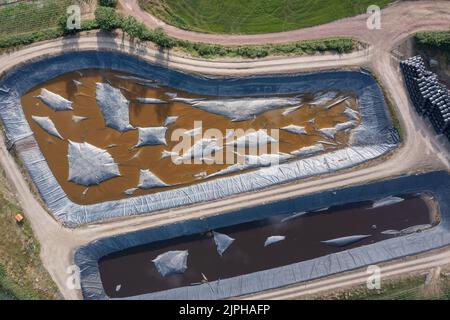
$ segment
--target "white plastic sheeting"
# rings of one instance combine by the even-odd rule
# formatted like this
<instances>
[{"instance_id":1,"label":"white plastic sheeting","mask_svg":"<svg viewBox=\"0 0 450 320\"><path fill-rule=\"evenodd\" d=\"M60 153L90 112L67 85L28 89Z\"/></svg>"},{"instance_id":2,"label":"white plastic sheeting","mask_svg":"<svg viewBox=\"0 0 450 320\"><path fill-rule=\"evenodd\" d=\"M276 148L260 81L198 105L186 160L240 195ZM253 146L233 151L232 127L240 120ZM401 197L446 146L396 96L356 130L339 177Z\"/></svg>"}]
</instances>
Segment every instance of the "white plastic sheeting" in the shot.
<instances>
[{"instance_id":1,"label":"white plastic sheeting","mask_svg":"<svg viewBox=\"0 0 450 320\"><path fill-rule=\"evenodd\" d=\"M325 151L325 148L322 143L317 143L316 145L304 147L298 150L290 152L293 155L302 157L309 156Z\"/></svg>"},{"instance_id":2,"label":"white plastic sheeting","mask_svg":"<svg viewBox=\"0 0 450 320\"><path fill-rule=\"evenodd\" d=\"M281 222L285 222L301 217L306 215L308 213L304 211L302 212L298 212L288 216L288 217L283 218L281 221Z\"/></svg>"},{"instance_id":3,"label":"white plastic sheeting","mask_svg":"<svg viewBox=\"0 0 450 320\"><path fill-rule=\"evenodd\" d=\"M335 128L323 128L318 130L321 134L327 138L332 139L332 140L335 139L336 133L337 133L337 129Z\"/></svg>"},{"instance_id":4,"label":"white plastic sheeting","mask_svg":"<svg viewBox=\"0 0 450 320\"><path fill-rule=\"evenodd\" d=\"M122 132L127 131L133 129L133 126L131 126L129 116L129 102L123 95L119 89L115 88L108 84L104 83L96 83L96 99L104 118L106 126L117 130Z\"/></svg>"},{"instance_id":5,"label":"white plastic sheeting","mask_svg":"<svg viewBox=\"0 0 450 320\"><path fill-rule=\"evenodd\" d=\"M72 103L72 102L59 95L48 90L44 88L42 88L40 95L36 97L38 98L52 109L55 111L64 111L73 110Z\"/></svg>"},{"instance_id":6,"label":"white plastic sheeting","mask_svg":"<svg viewBox=\"0 0 450 320\"><path fill-rule=\"evenodd\" d=\"M372 208L376 208L386 206L392 205L400 202L404 201L404 199L400 197L390 196L385 198L377 200L373 202Z\"/></svg>"},{"instance_id":7,"label":"white plastic sheeting","mask_svg":"<svg viewBox=\"0 0 450 320\"><path fill-rule=\"evenodd\" d=\"M359 113L356 111L348 107L347 106L343 113L345 115L350 119L353 120L358 120L359 118Z\"/></svg>"},{"instance_id":8,"label":"white plastic sheeting","mask_svg":"<svg viewBox=\"0 0 450 320\"><path fill-rule=\"evenodd\" d=\"M303 105L301 105L297 106L288 108L281 113L283 114L281 115L286 116L300 109Z\"/></svg>"},{"instance_id":9,"label":"white plastic sheeting","mask_svg":"<svg viewBox=\"0 0 450 320\"><path fill-rule=\"evenodd\" d=\"M154 98L137 97L139 98L136 98L136 102L142 104L165 104L168 102L160 99Z\"/></svg>"},{"instance_id":10,"label":"white plastic sheeting","mask_svg":"<svg viewBox=\"0 0 450 320\"><path fill-rule=\"evenodd\" d=\"M137 188L130 188L126 190L125 189L124 194L129 195L133 195L134 193L135 192L139 189Z\"/></svg>"},{"instance_id":11,"label":"white plastic sheeting","mask_svg":"<svg viewBox=\"0 0 450 320\"><path fill-rule=\"evenodd\" d=\"M281 129L294 134L303 135L307 134L307 133L304 126L290 125L288 126L282 127Z\"/></svg>"},{"instance_id":12,"label":"white plastic sheeting","mask_svg":"<svg viewBox=\"0 0 450 320\"><path fill-rule=\"evenodd\" d=\"M281 241L285 240L286 237L284 236L271 236L267 238L264 244L264 247L266 247Z\"/></svg>"},{"instance_id":13,"label":"white plastic sheeting","mask_svg":"<svg viewBox=\"0 0 450 320\"><path fill-rule=\"evenodd\" d=\"M177 161L200 160L206 160L210 158L220 147L217 140L213 139L203 139L194 143L194 145L187 150L182 156L177 159Z\"/></svg>"},{"instance_id":14,"label":"white plastic sheeting","mask_svg":"<svg viewBox=\"0 0 450 320\"><path fill-rule=\"evenodd\" d=\"M151 145L167 145L166 139L165 135L166 135L167 128L165 127L149 127L145 128L138 128L139 135L139 139L137 144L136 147L146 146Z\"/></svg>"},{"instance_id":15,"label":"white plastic sheeting","mask_svg":"<svg viewBox=\"0 0 450 320\"><path fill-rule=\"evenodd\" d=\"M347 121L349 122L340 123L336 124L335 129L338 131L343 131L354 128L356 125L357 124L353 121Z\"/></svg>"},{"instance_id":16,"label":"white plastic sheeting","mask_svg":"<svg viewBox=\"0 0 450 320\"><path fill-rule=\"evenodd\" d=\"M72 121L75 123L80 123L80 122L85 120L89 118L82 116L73 115L72 117Z\"/></svg>"},{"instance_id":17,"label":"white plastic sheeting","mask_svg":"<svg viewBox=\"0 0 450 320\"><path fill-rule=\"evenodd\" d=\"M192 101L191 105L196 108L212 113L224 116L234 121L245 121L254 118L258 115L270 110L288 107L300 104L302 100L299 98L282 98L275 97L273 98L253 98L231 99L216 100Z\"/></svg>"},{"instance_id":18,"label":"white plastic sheeting","mask_svg":"<svg viewBox=\"0 0 450 320\"><path fill-rule=\"evenodd\" d=\"M166 276L176 274L184 273L187 269L187 265L188 251L184 250L185 251L169 251L165 253L159 255L154 259L152 261L160 274L163 276Z\"/></svg>"},{"instance_id":19,"label":"white plastic sheeting","mask_svg":"<svg viewBox=\"0 0 450 320\"><path fill-rule=\"evenodd\" d=\"M61 139L61 140L65 140L64 139L58 131L55 125L52 120L48 117L46 117L32 116L33 121L34 121L45 131L51 135L52 135Z\"/></svg>"},{"instance_id":20,"label":"white plastic sheeting","mask_svg":"<svg viewBox=\"0 0 450 320\"><path fill-rule=\"evenodd\" d=\"M169 126L173 124L178 120L179 116L169 116L165 119L164 126Z\"/></svg>"},{"instance_id":21,"label":"white plastic sheeting","mask_svg":"<svg viewBox=\"0 0 450 320\"><path fill-rule=\"evenodd\" d=\"M213 231L214 242L215 242L217 249L217 251L221 257L223 254L235 240L229 236L225 234L220 233Z\"/></svg>"},{"instance_id":22,"label":"white plastic sheeting","mask_svg":"<svg viewBox=\"0 0 450 320\"><path fill-rule=\"evenodd\" d=\"M338 96L338 93L336 92L330 91L332 92L320 92L316 94L315 95L313 99L312 105L323 105L328 103L334 99Z\"/></svg>"},{"instance_id":23,"label":"white plastic sheeting","mask_svg":"<svg viewBox=\"0 0 450 320\"><path fill-rule=\"evenodd\" d=\"M350 97L345 97L340 99L339 99L336 101L326 106L325 109L332 109L334 107L347 100Z\"/></svg>"},{"instance_id":24,"label":"white plastic sheeting","mask_svg":"<svg viewBox=\"0 0 450 320\"><path fill-rule=\"evenodd\" d=\"M245 170L269 166L279 164L293 158L293 156L289 154L281 153L275 154L263 154L258 156L254 155L240 155L243 159L242 163L238 163L231 165L228 167L219 171L209 175L208 177L220 176Z\"/></svg>"},{"instance_id":25,"label":"white plastic sheeting","mask_svg":"<svg viewBox=\"0 0 450 320\"><path fill-rule=\"evenodd\" d=\"M77 143L69 140L68 149L69 175L68 180L86 186L95 185L114 177L121 176L117 165L109 153L88 143Z\"/></svg>"},{"instance_id":26,"label":"white plastic sheeting","mask_svg":"<svg viewBox=\"0 0 450 320\"><path fill-rule=\"evenodd\" d=\"M252 132L237 138L236 140L231 142L227 143L227 145L234 145L238 147L259 147L267 145L272 143L276 143L277 139L273 138L272 136L268 135L266 131L260 129L260 130Z\"/></svg>"},{"instance_id":27,"label":"white plastic sheeting","mask_svg":"<svg viewBox=\"0 0 450 320\"><path fill-rule=\"evenodd\" d=\"M153 173L149 170L148 169L146 170L140 170L139 184L138 187L142 189L148 189L160 187L166 187L169 185L165 183Z\"/></svg>"},{"instance_id":28,"label":"white plastic sheeting","mask_svg":"<svg viewBox=\"0 0 450 320\"><path fill-rule=\"evenodd\" d=\"M355 235L351 236L341 237L339 238L322 241L322 243L332 246L341 247L347 246L353 244L369 237L371 236L369 235Z\"/></svg>"}]
</instances>

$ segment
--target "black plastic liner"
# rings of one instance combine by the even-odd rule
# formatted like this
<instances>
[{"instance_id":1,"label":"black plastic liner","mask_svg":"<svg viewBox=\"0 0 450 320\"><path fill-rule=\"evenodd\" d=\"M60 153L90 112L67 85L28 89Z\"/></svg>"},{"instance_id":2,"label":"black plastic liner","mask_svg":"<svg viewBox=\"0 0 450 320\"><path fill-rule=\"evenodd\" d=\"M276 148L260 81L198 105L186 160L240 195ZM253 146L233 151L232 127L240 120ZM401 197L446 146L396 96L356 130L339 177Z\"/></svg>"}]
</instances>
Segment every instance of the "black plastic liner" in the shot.
<instances>
[{"instance_id":1,"label":"black plastic liner","mask_svg":"<svg viewBox=\"0 0 450 320\"><path fill-rule=\"evenodd\" d=\"M280 267L195 286L184 287L132 297L130 299L223 299L258 292L330 275L382 262L439 248L450 244L450 175L443 170L419 175L405 176L399 178L358 186L324 192L245 209L217 216L171 224L99 240L79 248L75 254L75 263L80 267L82 291L85 299L108 299L103 289L98 268L99 259L109 254L132 247L177 237L205 232L223 227L264 219L282 214L291 214L297 212L312 211L328 207L363 201L376 200L398 194L409 194L429 192L435 196L439 206L441 217L440 224L430 229L339 252L314 259Z\"/></svg>"}]
</instances>

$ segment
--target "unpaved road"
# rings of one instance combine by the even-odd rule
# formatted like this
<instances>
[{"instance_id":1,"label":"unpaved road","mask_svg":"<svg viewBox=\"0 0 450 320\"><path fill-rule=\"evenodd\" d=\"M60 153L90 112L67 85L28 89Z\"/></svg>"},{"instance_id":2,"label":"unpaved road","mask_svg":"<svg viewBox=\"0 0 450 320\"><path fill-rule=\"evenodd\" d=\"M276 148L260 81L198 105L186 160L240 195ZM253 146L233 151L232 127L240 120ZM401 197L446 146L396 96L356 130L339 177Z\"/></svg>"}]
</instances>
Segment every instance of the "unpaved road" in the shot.
<instances>
[{"instance_id":1,"label":"unpaved road","mask_svg":"<svg viewBox=\"0 0 450 320\"><path fill-rule=\"evenodd\" d=\"M132 15L144 23L151 28L162 27L168 35L182 39L197 42L212 43L228 45L252 45L272 43L283 43L297 41L339 36L349 36L373 44L380 39L380 34L384 34L389 30L395 32L400 30L405 31L416 29L419 24L429 25L430 22L441 23L445 24L445 20L450 10L448 1L417 1L397 2L386 8L382 12L382 29L378 32L369 32L366 26L367 14L358 15L358 16L339 20L326 24L292 31L264 34L244 35L209 34L183 30L167 24L140 8L138 4L138 0L119 0L121 11L126 15Z\"/></svg>"},{"instance_id":2,"label":"unpaved road","mask_svg":"<svg viewBox=\"0 0 450 320\"><path fill-rule=\"evenodd\" d=\"M359 285L365 284L368 278L367 268L339 275L299 285L287 287L253 295L240 297L246 300L258 300L262 299L269 300L296 299L306 296L312 296L326 292L330 292L337 289L347 288ZM450 250L445 251L406 261L400 260L380 266L382 286L384 280L407 274L412 275L435 268L438 270L443 266L450 264Z\"/></svg>"},{"instance_id":3,"label":"unpaved road","mask_svg":"<svg viewBox=\"0 0 450 320\"><path fill-rule=\"evenodd\" d=\"M401 4L387 10L396 10L397 14L390 13L383 17L383 29L376 31L360 31L360 17L355 18L353 27L362 33L370 33L363 38L371 45L368 50L347 55L321 55L306 57L286 57L268 58L261 60L240 60L206 61L183 56L176 53L163 53L153 47L129 42L121 37L111 38L100 33L90 32L79 37L62 39L39 43L0 57L0 74L15 65L44 55L76 50L96 50L100 49L117 50L137 55L148 61L184 71L218 75L246 75L270 73L296 72L347 67L369 67L380 78L392 100L404 129L405 137L404 144L389 159L337 174L284 185L273 188L207 203L148 215L95 224L73 230L64 228L48 214L30 190L29 185L11 154L6 150L4 141L0 141L0 164L4 167L9 179L16 190L17 197L41 244L41 257L45 266L49 271L65 298L70 299L81 299L80 291L66 287L67 269L73 262L73 253L78 246L100 238L182 220L223 213L231 210L300 195L388 178L399 175L435 169L449 169L450 148L445 141L436 139L430 128L416 116L410 105L399 74L398 63L389 51L400 41L412 33L421 30L450 28L450 6L445 1L425 2L415 2L414 10L408 2L404 4L410 10L402 10ZM347 26L352 19L341 20L347 30L352 29ZM21 148L25 142L17 144L17 148ZM395 26L396 29L391 29L384 26ZM424 15L429 17L433 19L423 19ZM270 38L274 35L265 35Z\"/></svg>"}]
</instances>

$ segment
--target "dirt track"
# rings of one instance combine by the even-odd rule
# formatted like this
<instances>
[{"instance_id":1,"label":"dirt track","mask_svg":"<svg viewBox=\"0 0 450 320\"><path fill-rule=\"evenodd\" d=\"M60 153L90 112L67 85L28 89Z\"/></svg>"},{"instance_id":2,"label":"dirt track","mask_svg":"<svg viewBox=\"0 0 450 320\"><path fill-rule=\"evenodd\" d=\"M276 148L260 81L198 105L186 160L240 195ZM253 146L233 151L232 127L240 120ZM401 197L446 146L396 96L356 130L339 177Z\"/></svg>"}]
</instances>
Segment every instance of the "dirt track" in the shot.
<instances>
[{"instance_id":1,"label":"dirt track","mask_svg":"<svg viewBox=\"0 0 450 320\"><path fill-rule=\"evenodd\" d=\"M263 60L229 61L204 61L174 54L163 54L154 48L132 44L120 37L113 39L100 34L89 33L78 38L70 38L39 43L9 54L0 55L0 74L12 66L46 54L54 54L62 51L104 49L118 50L138 55L149 61L184 71L220 75L237 75L267 73L296 72L324 69L365 66L371 68L380 79L391 97L405 132L405 143L388 160L337 174L286 185L240 196L154 214L87 226L76 230L65 229L52 218L42 207L31 191L17 164L5 147L4 141L0 141L0 161L17 192L17 196L41 244L42 249L41 256L44 264L56 282L64 297L70 299L82 298L79 291L70 289L66 287L67 267L73 263L73 252L78 246L99 238L190 218L217 214L242 207L243 203L248 206L299 195L387 178L402 174L435 169L449 169L450 147L442 140L437 140L429 127L417 117L410 105L398 69L398 63L390 52L391 48L410 34L419 30L441 29L450 27L450 5L444 1L426 2L414 2L414 11L409 3L401 3L387 9L382 18L382 31L368 31L360 26L362 17L347 19L317 28L330 31L311 31L315 29L294 31L299 38L304 33L305 38L326 36L326 32L342 30L343 35L349 35L343 31L354 29L354 34L370 44L370 48L366 51L341 56L327 55L300 57L268 58ZM261 41L270 41L274 35L260 35ZM423 19L433 13L433 20ZM289 41L302 39L287 36ZM342 29L336 29L340 23ZM228 36L214 36L224 38Z\"/></svg>"},{"instance_id":2,"label":"dirt track","mask_svg":"<svg viewBox=\"0 0 450 320\"><path fill-rule=\"evenodd\" d=\"M377 41L382 40L382 36L391 32L406 31L410 31L417 28L419 24L429 25L432 19L434 23L445 24L445 14L450 12L449 3L446 1L419 1L397 2L384 9L382 13L382 30L373 32L369 32L366 26L366 22L368 15L364 14L355 17L347 18L326 24L308 28L283 32L265 34L249 35L232 35L208 34L183 30L167 24L141 9L138 4L138 0L119 0L121 9L124 14L134 16L151 28L162 27L168 35L182 39L198 42L212 43L234 45L242 45L246 44L251 45L271 43L283 43L296 41L338 36L349 36L373 44Z\"/></svg>"}]
</instances>

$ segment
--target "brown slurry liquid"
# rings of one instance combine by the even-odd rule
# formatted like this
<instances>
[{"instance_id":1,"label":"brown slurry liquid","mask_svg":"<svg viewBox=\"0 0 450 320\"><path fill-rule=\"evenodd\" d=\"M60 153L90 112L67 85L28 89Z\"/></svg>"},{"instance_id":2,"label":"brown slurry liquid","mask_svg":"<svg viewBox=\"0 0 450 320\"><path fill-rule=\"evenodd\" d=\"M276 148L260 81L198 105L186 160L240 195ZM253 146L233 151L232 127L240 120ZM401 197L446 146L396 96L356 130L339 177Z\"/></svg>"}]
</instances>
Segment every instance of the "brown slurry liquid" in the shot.
<instances>
[{"instance_id":1,"label":"brown slurry liquid","mask_svg":"<svg viewBox=\"0 0 450 320\"><path fill-rule=\"evenodd\" d=\"M200 98L204 97L166 87L152 88L146 87L133 80L119 78L116 76L125 74L105 70L91 69L65 74L34 88L21 98L25 115L34 133L39 146L56 178L70 199L78 204L91 204L128 197L123 192L138 185L140 169L148 169L168 184L177 184L173 188L200 182L193 176L204 171L211 174L230 166L226 164L189 164L175 165L170 158L161 159L161 151L166 150L170 151L177 143L169 140L173 130L180 128L188 130L194 128L194 121L202 120L203 124L203 132L209 128L218 128L224 133L226 129L269 129L276 129L293 124L305 127L308 135L293 134L279 130L279 151L287 153L326 139L315 130L329 127L350 120L342 113L348 103L355 110L358 104L353 93L345 93L351 98L327 111L324 106L314 106L306 104L298 110L286 116L281 115L285 109L272 110L262 114L251 120L232 123L228 118L196 109L187 104L174 102L158 105L146 105L133 102L138 97L157 98L168 101L167 92L176 92L179 97ZM138 140L138 131L134 130L123 133L107 127L96 101L96 82L104 82L121 89L122 94L130 101L130 121L133 126L138 127L162 126L167 116L179 116L178 120L170 126L166 135L168 146L148 146L133 148ZM108 151L119 166L121 175L88 188L68 181L68 140L81 143L86 142ZM40 93L42 87L73 101L73 111L62 111L56 112L36 98ZM31 119L32 115L50 117L65 140L63 141L47 133ZM338 148L345 147L348 142L349 134L344 132L337 133ZM156 188L148 190L137 190L133 196L162 191L169 188ZM76 123L72 120L73 115L86 117L89 119ZM311 99L311 94L304 93L304 99ZM82 85L77 86L73 80L81 81ZM314 124L307 122L313 118L316 120Z\"/></svg>"},{"instance_id":2,"label":"brown slurry liquid","mask_svg":"<svg viewBox=\"0 0 450 320\"><path fill-rule=\"evenodd\" d=\"M186 286L203 281L202 273L211 281L230 278L236 276L287 265L311 259L351 248L374 243L394 236L381 233L387 230L402 230L408 227L431 223L430 210L424 197L416 195L406 195L404 201L393 205L371 209L372 202L354 203L329 209L325 211L316 212L281 223L284 216L278 216L268 219L222 228L214 231L226 234L236 239L224 253L222 257L218 254L211 234L200 234L185 236L131 248L102 257L99 262L99 269L104 290L109 297L125 297ZM185 273L163 277L157 270L152 261L158 255L171 250L188 250L187 267ZM344 247L335 247L322 243L322 241L353 235L371 235L371 237ZM264 245L266 238L275 235L287 236L285 240L266 247ZM121 285L121 289L116 291L117 285Z\"/></svg>"}]
</instances>

